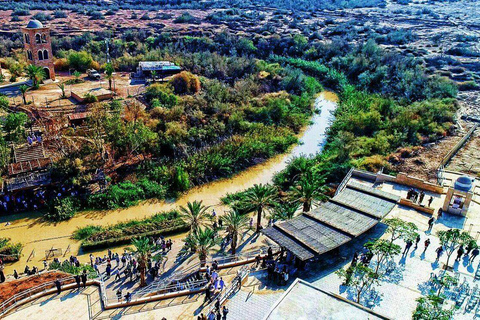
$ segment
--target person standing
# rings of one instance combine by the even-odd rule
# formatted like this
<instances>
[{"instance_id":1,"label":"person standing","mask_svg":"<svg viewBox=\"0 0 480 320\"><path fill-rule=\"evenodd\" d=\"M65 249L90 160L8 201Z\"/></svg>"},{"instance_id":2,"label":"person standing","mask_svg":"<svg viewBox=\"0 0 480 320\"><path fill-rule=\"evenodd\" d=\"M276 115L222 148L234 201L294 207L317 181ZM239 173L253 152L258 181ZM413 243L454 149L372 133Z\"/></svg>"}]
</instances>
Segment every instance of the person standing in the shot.
<instances>
[{"instance_id":1,"label":"person standing","mask_svg":"<svg viewBox=\"0 0 480 320\"><path fill-rule=\"evenodd\" d=\"M461 245L457 251L457 259L456 257L455 261L460 261L461 258L465 251L464 252L463 245Z\"/></svg>"},{"instance_id":2,"label":"person standing","mask_svg":"<svg viewBox=\"0 0 480 320\"><path fill-rule=\"evenodd\" d=\"M429 200L428 201L428 207L431 207L431 205L433 201L433 196L430 196Z\"/></svg>"},{"instance_id":3,"label":"person standing","mask_svg":"<svg viewBox=\"0 0 480 320\"><path fill-rule=\"evenodd\" d=\"M227 319L227 315L229 311L227 307L225 306L223 306L223 311L222 309L223 313L223 318L221 319L225 320Z\"/></svg>"},{"instance_id":4,"label":"person standing","mask_svg":"<svg viewBox=\"0 0 480 320\"><path fill-rule=\"evenodd\" d=\"M440 258L443 253L444 249L443 250L443 246L439 246L436 250L437 255L436 260L437 261L439 261Z\"/></svg>"},{"instance_id":5,"label":"person standing","mask_svg":"<svg viewBox=\"0 0 480 320\"><path fill-rule=\"evenodd\" d=\"M426 231L431 231L433 227L434 222L435 220L433 216L429 219L428 224L428 230Z\"/></svg>"},{"instance_id":6,"label":"person standing","mask_svg":"<svg viewBox=\"0 0 480 320\"><path fill-rule=\"evenodd\" d=\"M406 255L410 249L413 244L412 240L408 239L410 240L407 240L406 245L404 250L403 255Z\"/></svg>"},{"instance_id":7,"label":"person standing","mask_svg":"<svg viewBox=\"0 0 480 320\"><path fill-rule=\"evenodd\" d=\"M423 201L425 196L425 192L422 190L420 193L419 200L419 204L422 204Z\"/></svg>"},{"instance_id":8,"label":"person standing","mask_svg":"<svg viewBox=\"0 0 480 320\"><path fill-rule=\"evenodd\" d=\"M470 263L472 263L478 255L479 255L480 251L478 248L476 248L472 251L471 258L469 260Z\"/></svg>"},{"instance_id":9,"label":"person standing","mask_svg":"<svg viewBox=\"0 0 480 320\"><path fill-rule=\"evenodd\" d=\"M19 276L16 270L15 269L13 275L16 280L17 278L18 280Z\"/></svg>"},{"instance_id":10,"label":"person standing","mask_svg":"<svg viewBox=\"0 0 480 320\"><path fill-rule=\"evenodd\" d=\"M421 240L420 235L417 235L415 242L415 246L414 249L416 250L418 248L418 244L420 241Z\"/></svg>"},{"instance_id":11,"label":"person standing","mask_svg":"<svg viewBox=\"0 0 480 320\"><path fill-rule=\"evenodd\" d=\"M84 289L86 287L87 279L87 273L85 269L84 269L82 274L81 277L81 278L83 285Z\"/></svg>"},{"instance_id":12,"label":"person standing","mask_svg":"<svg viewBox=\"0 0 480 320\"><path fill-rule=\"evenodd\" d=\"M81 284L81 280L80 275L76 275L74 276L75 280L75 281L77 285L78 290L80 290Z\"/></svg>"},{"instance_id":13,"label":"person standing","mask_svg":"<svg viewBox=\"0 0 480 320\"><path fill-rule=\"evenodd\" d=\"M423 253L425 253L427 249L430 244L430 240L427 238L424 243L425 246L424 249Z\"/></svg>"},{"instance_id":14,"label":"person standing","mask_svg":"<svg viewBox=\"0 0 480 320\"><path fill-rule=\"evenodd\" d=\"M57 294L60 294L61 292L61 282L59 278L57 278L54 282L55 285L57 289Z\"/></svg>"}]
</instances>

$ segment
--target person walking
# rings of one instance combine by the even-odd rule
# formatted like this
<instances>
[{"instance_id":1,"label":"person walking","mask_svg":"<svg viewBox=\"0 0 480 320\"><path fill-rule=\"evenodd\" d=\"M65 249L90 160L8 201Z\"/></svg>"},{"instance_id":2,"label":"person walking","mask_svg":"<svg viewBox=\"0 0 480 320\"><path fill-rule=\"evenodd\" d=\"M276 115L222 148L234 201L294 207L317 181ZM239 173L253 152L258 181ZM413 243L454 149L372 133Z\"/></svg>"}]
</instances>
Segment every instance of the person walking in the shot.
<instances>
[{"instance_id":1,"label":"person walking","mask_svg":"<svg viewBox=\"0 0 480 320\"><path fill-rule=\"evenodd\" d=\"M433 196L430 196L429 200L428 201L428 207L431 207L431 205L433 201Z\"/></svg>"},{"instance_id":2,"label":"person walking","mask_svg":"<svg viewBox=\"0 0 480 320\"><path fill-rule=\"evenodd\" d=\"M427 238L424 243L424 247L425 245L423 253L425 253L427 249L430 244L430 240Z\"/></svg>"},{"instance_id":3,"label":"person walking","mask_svg":"<svg viewBox=\"0 0 480 320\"><path fill-rule=\"evenodd\" d=\"M413 244L412 240L408 239L410 240L407 240L406 245L404 250L403 255L406 255L410 249Z\"/></svg>"},{"instance_id":4,"label":"person walking","mask_svg":"<svg viewBox=\"0 0 480 320\"><path fill-rule=\"evenodd\" d=\"M13 275L16 280L17 278L18 280L19 276L16 270L15 269Z\"/></svg>"},{"instance_id":5,"label":"person walking","mask_svg":"<svg viewBox=\"0 0 480 320\"><path fill-rule=\"evenodd\" d=\"M61 282L59 278L57 278L54 282L55 285L57 289L57 294L60 294L61 292Z\"/></svg>"},{"instance_id":6,"label":"person walking","mask_svg":"<svg viewBox=\"0 0 480 320\"><path fill-rule=\"evenodd\" d=\"M479 255L480 251L478 248L476 248L472 251L471 258L469 260L470 263L472 263L478 255Z\"/></svg>"},{"instance_id":7,"label":"person walking","mask_svg":"<svg viewBox=\"0 0 480 320\"><path fill-rule=\"evenodd\" d=\"M415 242L415 246L414 249L416 250L418 248L418 244L420 241L421 240L420 235L417 235Z\"/></svg>"},{"instance_id":8,"label":"person walking","mask_svg":"<svg viewBox=\"0 0 480 320\"><path fill-rule=\"evenodd\" d=\"M435 220L433 216L429 219L428 224L428 230L426 230L430 232L432 230L434 223Z\"/></svg>"},{"instance_id":9,"label":"person walking","mask_svg":"<svg viewBox=\"0 0 480 320\"><path fill-rule=\"evenodd\" d=\"M439 261L440 258L443 253L444 249L443 250L443 246L439 246L436 250L437 255L436 260L437 261Z\"/></svg>"}]
</instances>

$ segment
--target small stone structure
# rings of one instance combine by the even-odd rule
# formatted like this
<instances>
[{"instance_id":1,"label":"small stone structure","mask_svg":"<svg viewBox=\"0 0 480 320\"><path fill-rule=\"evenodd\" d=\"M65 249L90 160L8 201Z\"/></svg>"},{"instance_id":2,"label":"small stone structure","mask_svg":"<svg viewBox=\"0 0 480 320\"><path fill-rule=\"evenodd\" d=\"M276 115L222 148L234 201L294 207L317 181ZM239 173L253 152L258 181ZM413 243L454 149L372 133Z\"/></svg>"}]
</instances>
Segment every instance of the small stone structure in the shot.
<instances>
[{"instance_id":1,"label":"small stone structure","mask_svg":"<svg viewBox=\"0 0 480 320\"><path fill-rule=\"evenodd\" d=\"M457 215L466 216L468 212L469 207L473 197L473 192L475 179L467 176L461 176L454 183L453 187L449 187L443 206L442 210L449 213Z\"/></svg>"},{"instance_id":2,"label":"small stone structure","mask_svg":"<svg viewBox=\"0 0 480 320\"><path fill-rule=\"evenodd\" d=\"M21 29L22 30L25 52L28 63L34 65L43 67L45 72L46 79L55 80L55 75L52 50L51 45L50 28L46 27L38 20L30 20L27 26Z\"/></svg>"}]
</instances>

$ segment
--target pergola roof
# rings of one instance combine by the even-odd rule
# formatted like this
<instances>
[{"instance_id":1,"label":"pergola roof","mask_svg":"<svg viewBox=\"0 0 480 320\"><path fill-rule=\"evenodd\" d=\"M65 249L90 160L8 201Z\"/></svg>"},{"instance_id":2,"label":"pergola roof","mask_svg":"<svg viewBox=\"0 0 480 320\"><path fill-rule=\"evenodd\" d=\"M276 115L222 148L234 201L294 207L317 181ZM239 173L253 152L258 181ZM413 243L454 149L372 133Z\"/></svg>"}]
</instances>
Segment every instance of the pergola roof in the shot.
<instances>
[{"instance_id":1,"label":"pergola roof","mask_svg":"<svg viewBox=\"0 0 480 320\"><path fill-rule=\"evenodd\" d=\"M268 237L291 252L302 260L307 260L336 248L344 244L365 232L374 226L393 209L400 198L391 194L350 181L343 190L332 199L309 213L305 213L290 220L278 223L261 231Z\"/></svg>"}]
</instances>

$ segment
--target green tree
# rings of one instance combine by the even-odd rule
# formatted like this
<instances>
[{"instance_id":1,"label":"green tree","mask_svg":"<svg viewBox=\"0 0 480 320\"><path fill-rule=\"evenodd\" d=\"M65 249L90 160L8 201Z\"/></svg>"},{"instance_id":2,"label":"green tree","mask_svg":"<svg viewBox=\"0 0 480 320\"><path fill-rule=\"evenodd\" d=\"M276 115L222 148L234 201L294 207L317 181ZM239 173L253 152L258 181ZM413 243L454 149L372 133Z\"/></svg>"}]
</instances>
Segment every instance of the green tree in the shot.
<instances>
[{"instance_id":1,"label":"green tree","mask_svg":"<svg viewBox=\"0 0 480 320\"><path fill-rule=\"evenodd\" d=\"M419 229L414 223L410 222L406 222L398 218L392 218L384 220L384 223L388 225L387 231L390 235L390 242L392 246L393 242L398 239L410 240L414 241L419 233L415 232Z\"/></svg>"},{"instance_id":2,"label":"green tree","mask_svg":"<svg viewBox=\"0 0 480 320\"><path fill-rule=\"evenodd\" d=\"M189 241L191 246L197 254L199 258L202 267L205 266L207 257L214 246L218 244L218 239L216 235L215 231L209 228L201 229L203 228L198 228L195 232L191 233L189 237Z\"/></svg>"},{"instance_id":3,"label":"green tree","mask_svg":"<svg viewBox=\"0 0 480 320\"><path fill-rule=\"evenodd\" d=\"M45 71L44 71L43 67L34 65L30 65L29 64L25 70L28 77L30 79L33 81L33 86L34 88L38 88L40 83L45 79L46 75Z\"/></svg>"},{"instance_id":4,"label":"green tree","mask_svg":"<svg viewBox=\"0 0 480 320\"><path fill-rule=\"evenodd\" d=\"M153 259L152 254L156 247L153 243L151 243L149 239L145 237L139 237L141 238L136 238L132 240L133 250L132 248L128 249L135 255L138 263L138 269L140 273L140 286L142 287L146 286L146 282L145 278L147 265L149 259Z\"/></svg>"},{"instance_id":5,"label":"green tree","mask_svg":"<svg viewBox=\"0 0 480 320\"><path fill-rule=\"evenodd\" d=\"M299 203L295 201L286 201L275 204L272 214L272 218L277 220L287 220L292 219L299 208Z\"/></svg>"},{"instance_id":6,"label":"green tree","mask_svg":"<svg viewBox=\"0 0 480 320\"><path fill-rule=\"evenodd\" d=\"M113 74L115 71L113 66L112 63L107 63L105 67L105 72L107 80L108 78L109 84L109 90L112 90L112 84Z\"/></svg>"},{"instance_id":7,"label":"green tree","mask_svg":"<svg viewBox=\"0 0 480 320\"><path fill-rule=\"evenodd\" d=\"M238 238L239 234L244 230L248 228L248 217L240 214L237 210L233 209L226 214L223 218L224 223L227 231L230 235L232 240L231 245L231 253L234 254L236 253Z\"/></svg>"},{"instance_id":8,"label":"green tree","mask_svg":"<svg viewBox=\"0 0 480 320\"><path fill-rule=\"evenodd\" d=\"M85 51L81 51L77 52L75 51L71 51L68 56L67 59L68 63L70 67L76 70L86 71L88 69L92 66L93 60L92 56L87 52Z\"/></svg>"},{"instance_id":9,"label":"green tree","mask_svg":"<svg viewBox=\"0 0 480 320\"><path fill-rule=\"evenodd\" d=\"M413 320L449 320L453 318L453 314L454 310L452 309L447 310L443 309L443 303L444 299L434 295L429 295L426 297L421 297L417 299L418 303L412 317Z\"/></svg>"},{"instance_id":10,"label":"green tree","mask_svg":"<svg viewBox=\"0 0 480 320\"><path fill-rule=\"evenodd\" d=\"M7 133L6 137L8 141L12 141L16 142L25 136L25 125L29 117L23 112L19 112L17 113L10 113L4 118L3 123L3 130Z\"/></svg>"},{"instance_id":11,"label":"green tree","mask_svg":"<svg viewBox=\"0 0 480 320\"><path fill-rule=\"evenodd\" d=\"M19 87L19 91L20 91L22 95L23 103L25 106L27 103L26 98L26 94L31 87L30 87L26 85L22 85Z\"/></svg>"},{"instance_id":12,"label":"green tree","mask_svg":"<svg viewBox=\"0 0 480 320\"><path fill-rule=\"evenodd\" d=\"M438 286L437 293L437 297L440 297L444 288L448 289L452 286L457 284L458 280L445 272L444 274L439 277L433 279L432 282Z\"/></svg>"},{"instance_id":13,"label":"green tree","mask_svg":"<svg viewBox=\"0 0 480 320\"><path fill-rule=\"evenodd\" d=\"M312 204L314 204L318 201L324 199L325 197L324 193L326 192L325 179L324 177L315 177L313 173L307 172L297 181L294 186L290 188L290 197L299 203L303 205L303 212L310 212Z\"/></svg>"},{"instance_id":14,"label":"green tree","mask_svg":"<svg viewBox=\"0 0 480 320\"><path fill-rule=\"evenodd\" d=\"M378 274L379 268L387 259L391 258L396 255L397 255L401 252L401 248L399 245L390 243L388 240L380 239L375 240L377 241L369 241L363 246L368 249L371 253L375 255L377 264L375 270L375 274L379 275Z\"/></svg>"},{"instance_id":15,"label":"green tree","mask_svg":"<svg viewBox=\"0 0 480 320\"><path fill-rule=\"evenodd\" d=\"M446 267L448 267L450 257L459 247L468 244L472 239L468 232L462 231L458 229L450 229L446 230L438 231L437 235L441 243L445 250L447 257Z\"/></svg>"},{"instance_id":16,"label":"green tree","mask_svg":"<svg viewBox=\"0 0 480 320\"><path fill-rule=\"evenodd\" d=\"M203 206L203 201L199 201L195 200L194 202L188 202L186 207L182 206L180 208L180 216L186 223L190 225L190 233L193 233L201 227L205 225L209 218L207 211L209 208L209 206Z\"/></svg>"},{"instance_id":17,"label":"green tree","mask_svg":"<svg viewBox=\"0 0 480 320\"><path fill-rule=\"evenodd\" d=\"M262 215L265 209L273 207L277 201L276 200L278 193L276 189L270 185L256 184L251 188L247 190L249 191L245 195L244 202L255 210L257 214L257 221L256 232L260 231Z\"/></svg>"},{"instance_id":18,"label":"green tree","mask_svg":"<svg viewBox=\"0 0 480 320\"><path fill-rule=\"evenodd\" d=\"M75 199L71 197L67 197L65 198L55 198L51 203L48 210L45 214L44 217L48 220L59 222L57 221L63 221L71 219L75 214L77 210L77 207Z\"/></svg>"},{"instance_id":19,"label":"green tree","mask_svg":"<svg viewBox=\"0 0 480 320\"><path fill-rule=\"evenodd\" d=\"M341 269L335 272L342 279L344 279L344 283L355 289L356 293L356 302L360 303L361 296L364 291L378 283L380 277L370 268L361 263L357 264L346 269Z\"/></svg>"}]
</instances>

